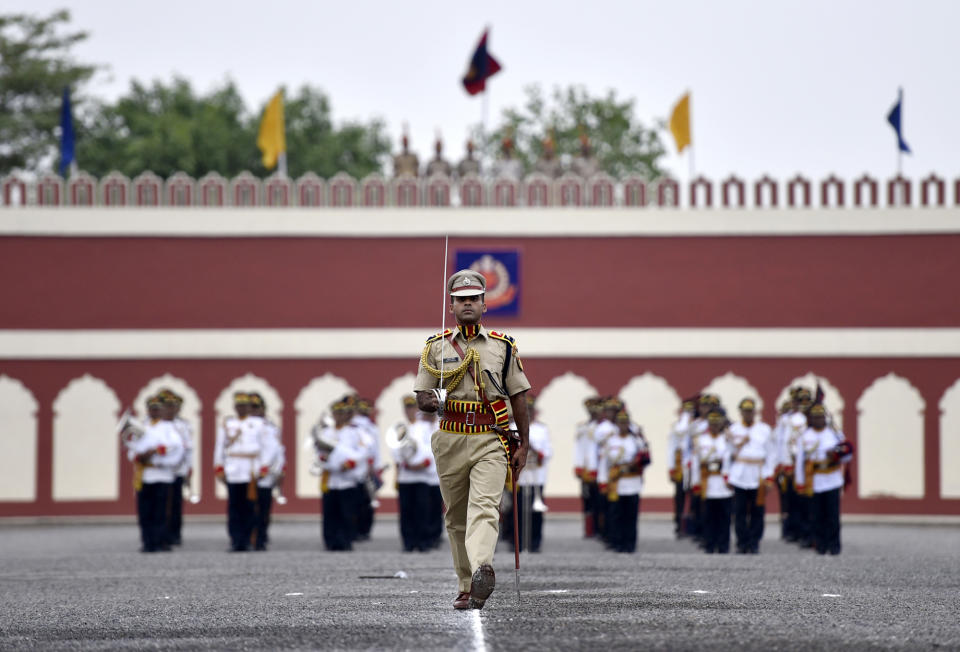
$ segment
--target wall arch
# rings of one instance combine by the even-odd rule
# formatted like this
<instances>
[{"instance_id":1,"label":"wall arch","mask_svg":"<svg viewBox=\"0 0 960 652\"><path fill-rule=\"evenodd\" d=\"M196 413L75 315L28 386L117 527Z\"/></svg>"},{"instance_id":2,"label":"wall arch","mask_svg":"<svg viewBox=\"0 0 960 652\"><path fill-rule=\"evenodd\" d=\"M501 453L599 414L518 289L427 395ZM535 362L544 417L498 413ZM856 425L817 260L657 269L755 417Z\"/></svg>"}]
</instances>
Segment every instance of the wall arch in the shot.
<instances>
[{"instance_id":1,"label":"wall arch","mask_svg":"<svg viewBox=\"0 0 960 652\"><path fill-rule=\"evenodd\" d=\"M193 470L191 484L193 493L202 497L202 477L201 452L203 448L203 439L201 414L202 404L198 394L186 381L165 372L165 375L151 379L138 393L134 401L132 408L138 419L145 420L147 416L146 405L147 399L166 387L183 398L183 403L181 407L180 416L189 423L193 431L193 442L194 448L192 456Z\"/></svg>"},{"instance_id":2,"label":"wall arch","mask_svg":"<svg viewBox=\"0 0 960 652\"><path fill-rule=\"evenodd\" d=\"M550 380L537 395L537 407L539 419L549 427L554 455L548 465L547 478L544 491L547 496L579 496L581 490L579 482L573 475L573 447L577 424L589 418L582 402L588 397L597 395L597 390L584 378L569 371Z\"/></svg>"},{"instance_id":3,"label":"wall arch","mask_svg":"<svg viewBox=\"0 0 960 652\"><path fill-rule=\"evenodd\" d=\"M380 435L381 464L389 467L383 478L384 484L377 494L381 497L393 497L397 495L395 487L396 469L390 452L383 438L389 428L404 417L402 402L402 396L412 393L416 377L411 371L392 380L382 391L375 401L376 417L376 422Z\"/></svg>"},{"instance_id":4,"label":"wall arch","mask_svg":"<svg viewBox=\"0 0 960 652\"><path fill-rule=\"evenodd\" d=\"M257 392L263 397L266 404L266 414L269 419L282 426L282 420L283 402L279 394L267 380L248 372L248 373L231 381L220 393L214 403L216 428L219 429L225 418L234 414L233 395L237 392ZM215 494L217 498L226 500L226 490L222 482L217 481L215 485ZM212 436L216 438L216 429Z\"/></svg>"},{"instance_id":5,"label":"wall arch","mask_svg":"<svg viewBox=\"0 0 960 652\"><path fill-rule=\"evenodd\" d=\"M787 386L782 389L776 400L777 410L781 404L790 399L790 389L795 386L800 385L809 389L815 397L817 383L819 382L824 392L824 404L829 412L837 428L843 428L843 414L845 406L845 402L840 392L827 378L808 372L806 375L794 378Z\"/></svg>"},{"instance_id":6,"label":"wall arch","mask_svg":"<svg viewBox=\"0 0 960 652\"><path fill-rule=\"evenodd\" d=\"M0 373L0 421L3 433L3 453L0 457L0 501L16 501L31 502L37 499L37 453L38 427L37 414L38 404L32 392L18 380Z\"/></svg>"},{"instance_id":7,"label":"wall arch","mask_svg":"<svg viewBox=\"0 0 960 652\"><path fill-rule=\"evenodd\" d=\"M858 454L857 461L858 495L862 498L876 496L903 498L922 498L924 494L924 420L925 402L920 393L908 380L890 372L884 377L876 379L863 393L858 401Z\"/></svg>"},{"instance_id":8,"label":"wall arch","mask_svg":"<svg viewBox=\"0 0 960 652\"><path fill-rule=\"evenodd\" d=\"M312 427L326 415L329 415L329 407L332 402L346 394L356 393L354 389L344 378L327 373L310 381L301 391L295 401L296 419L295 440L296 444L295 463L295 488L296 496L302 498L319 498L319 478L309 472L314 459L313 445L310 433ZM291 456L288 451L288 465Z\"/></svg>"},{"instance_id":9,"label":"wall arch","mask_svg":"<svg viewBox=\"0 0 960 652\"><path fill-rule=\"evenodd\" d=\"M70 381L53 402L53 457L52 496L55 501L100 500L117 500L119 496L119 457L120 441L116 430L121 404L115 393L103 380L86 374Z\"/></svg>"},{"instance_id":10,"label":"wall arch","mask_svg":"<svg viewBox=\"0 0 960 652\"><path fill-rule=\"evenodd\" d=\"M667 474L659 471L666 468L668 438L671 427L676 420L682 398L664 378L648 372L641 375L631 378L619 394L626 404L632 419L642 427L649 445L652 462L644 475L644 496L657 497L668 497L673 495L673 485L668 481Z\"/></svg>"},{"instance_id":11,"label":"wall arch","mask_svg":"<svg viewBox=\"0 0 960 652\"><path fill-rule=\"evenodd\" d=\"M758 413L762 412L763 406L763 400L758 391L747 379L728 370L726 374L715 378L701 391L717 395L732 421L739 416L738 407L741 400L748 397L754 398L757 402L757 409Z\"/></svg>"},{"instance_id":12,"label":"wall arch","mask_svg":"<svg viewBox=\"0 0 960 652\"><path fill-rule=\"evenodd\" d=\"M940 413L939 443L940 449L940 497L953 499L960 498L960 476L956 473L960 465L960 378L952 386L945 391L939 403Z\"/></svg>"}]
</instances>

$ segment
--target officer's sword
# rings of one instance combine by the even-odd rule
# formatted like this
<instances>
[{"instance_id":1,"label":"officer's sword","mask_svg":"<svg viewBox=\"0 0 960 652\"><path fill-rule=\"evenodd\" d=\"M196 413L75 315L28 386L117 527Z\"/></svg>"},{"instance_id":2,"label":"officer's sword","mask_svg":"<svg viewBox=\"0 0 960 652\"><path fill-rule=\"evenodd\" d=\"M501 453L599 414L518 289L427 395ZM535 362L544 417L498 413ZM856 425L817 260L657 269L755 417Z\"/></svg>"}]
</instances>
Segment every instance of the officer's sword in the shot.
<instances>
[{"instance_id":1,"label":"officer's sword","mask_svg":"<svg viewBox=\"0 0 960 652\"><path fill-rule=\"evenodd\" d=\"M440 362L439 367L440 371L439 388L434 390L436 396L438 401L438 417L442 418L444 408L446 393L444 386L444 346L446 338L442 335L445 333L445 318L447 311L446 301L447 297L447 275L449 234L445 235L443 272L442 277L443 282L442 297L441 340Z\"/></svg>"}]
</instances>

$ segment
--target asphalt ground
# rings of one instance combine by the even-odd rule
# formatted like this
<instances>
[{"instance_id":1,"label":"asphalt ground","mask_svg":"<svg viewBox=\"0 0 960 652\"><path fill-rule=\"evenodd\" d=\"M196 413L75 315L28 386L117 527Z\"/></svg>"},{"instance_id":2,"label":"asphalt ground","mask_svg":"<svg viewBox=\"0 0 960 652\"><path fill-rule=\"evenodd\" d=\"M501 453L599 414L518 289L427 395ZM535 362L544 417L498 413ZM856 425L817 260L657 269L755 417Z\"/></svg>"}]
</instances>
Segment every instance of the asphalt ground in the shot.
<instances>
[{"instance_id":1,"label":"asphalt ground","mask_svg":"<svg viewBox=\"0 0 960 652\"><path fill-rule=\"evenodd\" d=\"M595 541L582 539L578 520L556 517L547 520L542 554L521 556L521 600L514 593L513 552L501 547L495 560L498 586L482 611L453 611L451 604L457 590L447 545L428 553L400 553L396 520L379 517L372 538L349 553L323 552L317 522L291 521L274 523L269 552L228 553L224 524L187 522L183 547L172 553L139 554L136 525L0 525L0 648L56 650L149 649L258 650L293 649L352 650L671 650L960 649L960 527L844 524L842 556L824 557L779 541L774 527L768 527L760 555L705 555L687 541L674 541L670 522L642 520L637 554L608 553Z\"/></svg>"}]
</instances>

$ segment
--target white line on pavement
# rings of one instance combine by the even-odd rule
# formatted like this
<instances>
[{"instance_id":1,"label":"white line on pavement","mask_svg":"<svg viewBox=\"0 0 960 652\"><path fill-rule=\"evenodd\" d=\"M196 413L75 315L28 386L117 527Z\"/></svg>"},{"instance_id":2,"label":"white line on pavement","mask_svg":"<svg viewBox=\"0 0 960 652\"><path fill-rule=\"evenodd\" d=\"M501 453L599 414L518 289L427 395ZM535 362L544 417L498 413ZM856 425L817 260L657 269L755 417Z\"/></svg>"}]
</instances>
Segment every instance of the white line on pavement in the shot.
<instances>
[{"instance_id":1,"label":"white line on pavement","mask_svg":"<svg viewBox=\"0 0 960 652\"><path fill-rule=\"evenodd\" d=\"M286 593L285 596L301 596L304 594L301 592L293 592L289 593Z\"/></svg>"},{"instance_id":2,"label":"white line on pavement","mask_svg":"<svg viewBox=\"0 0 960 652\"><path fill-rule=\"evenodd\" d=\"M841 597L841 595L839 594L834 594L826 593L821 595L823 596L821 597Z\"/></svg>"},{"instance_id":3,"label":"white line on pavement","mask_svg":"<svg viewBox=\"0 0 960 652\"><path fill-rule=\"evenodd\" d=\"M476 652L485 652L487 651L479 610L473 608L473 622L474 644L473 650Z\"/></svg>"},{"instance_id":4,"label":"white line on pavement","mask_svg":"<svg viewBox=\"0 0 960 652\"><path fill-rule=\"evenodd\" d=\"M699 594L708 594L711 592L704 590L693 590L692 593Z\"/></svg>"}]
</instances>

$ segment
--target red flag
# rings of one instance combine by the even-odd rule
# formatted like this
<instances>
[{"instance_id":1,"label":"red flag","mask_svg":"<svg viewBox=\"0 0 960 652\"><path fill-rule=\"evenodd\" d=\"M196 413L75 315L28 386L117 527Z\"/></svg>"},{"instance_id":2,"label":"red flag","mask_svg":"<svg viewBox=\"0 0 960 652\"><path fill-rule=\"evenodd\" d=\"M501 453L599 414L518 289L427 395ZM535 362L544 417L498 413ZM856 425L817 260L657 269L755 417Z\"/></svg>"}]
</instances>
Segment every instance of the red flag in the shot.
<instances>
[{"instance_id":1,"label":"red flag","mask_svg":"<svg viewBox=\"0 0 960 652\"><path fill-rule=\"evenodd\" d=\"M485 30L472 56L468 70L462 80L465 89L472 96L485 90L486 80L501 70L501 66L487 51L488 30Z\"/></svg>"}]
</instances>

